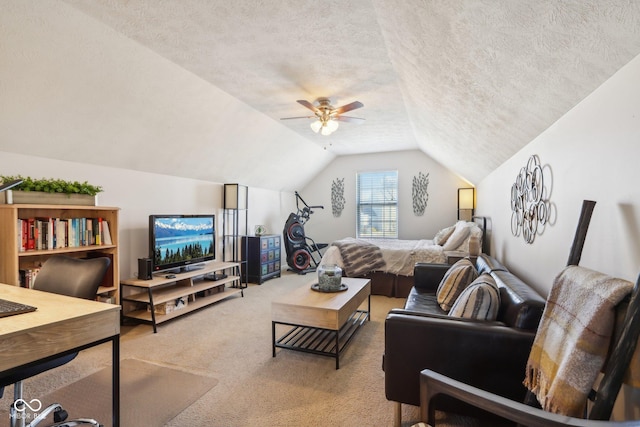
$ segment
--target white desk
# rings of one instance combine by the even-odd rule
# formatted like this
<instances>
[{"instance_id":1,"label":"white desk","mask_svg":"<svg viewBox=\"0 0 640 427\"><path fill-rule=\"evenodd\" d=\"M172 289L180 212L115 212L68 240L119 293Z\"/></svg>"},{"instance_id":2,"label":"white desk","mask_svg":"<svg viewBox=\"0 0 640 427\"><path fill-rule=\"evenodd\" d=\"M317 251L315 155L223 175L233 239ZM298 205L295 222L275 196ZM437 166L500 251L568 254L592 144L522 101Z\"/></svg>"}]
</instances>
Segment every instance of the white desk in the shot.
<instances>
[{"instance_id":1,"label":"white desk","mask_svg":"<svg viewBox=\"0 0 640 427\"><path fill-rule=\"evenodd\" d=\"M37 307L35 312L0 318L0 372L6 373L17 372L26 367L32 365L110 341L112 342L112 404L113 427L119 426L120 407L119 402L119 356L120 306L33 290L0 283L0 298Z\"/></svg>"}]
</instances>

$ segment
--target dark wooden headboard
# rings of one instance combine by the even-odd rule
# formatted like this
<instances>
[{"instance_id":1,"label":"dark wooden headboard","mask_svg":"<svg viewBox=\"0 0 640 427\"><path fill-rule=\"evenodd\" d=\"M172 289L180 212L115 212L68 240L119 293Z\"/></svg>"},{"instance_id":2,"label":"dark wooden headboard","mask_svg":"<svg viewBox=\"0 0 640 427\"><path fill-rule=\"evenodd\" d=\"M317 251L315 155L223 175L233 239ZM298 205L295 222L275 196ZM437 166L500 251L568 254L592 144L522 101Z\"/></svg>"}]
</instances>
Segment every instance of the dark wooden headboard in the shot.
<instances>
[{"instance_id":1,"label":"dark wooden headboard","mask_svg":"<svg viewBox=\"0 0 640 427\"><path fill-rule=\"evenodd\" d=\"M489 239L487 235L487 217L479 216L473 216L472 221L476 223L481 228L482 232L482 253L489 254Z\"/></svg>"}]
</instances>

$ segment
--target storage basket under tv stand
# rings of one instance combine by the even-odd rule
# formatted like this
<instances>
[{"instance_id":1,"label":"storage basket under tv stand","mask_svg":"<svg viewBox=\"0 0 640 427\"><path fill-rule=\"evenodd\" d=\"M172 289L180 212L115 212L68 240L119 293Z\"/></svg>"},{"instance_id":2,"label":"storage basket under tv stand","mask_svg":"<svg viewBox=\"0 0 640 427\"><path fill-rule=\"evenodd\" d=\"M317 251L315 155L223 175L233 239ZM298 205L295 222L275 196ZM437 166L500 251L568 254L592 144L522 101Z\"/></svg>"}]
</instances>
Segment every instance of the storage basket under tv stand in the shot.
<instances>
[{"instance_id":1,"label":"storage basket under tv stand","mask_svg":"<svg viewBox=\"0 0 640 427\"><path fill-rule=\"evenodd\" d=\"M152 324L154 333L157 333L157 324L161 323L238 294L243 296L243 289L240 277L240 264L233 262L220 262L214 261L207 264L202 268L180 273L176 273L174 278L165 277L171 273L166 272L154 274L152 280L143 280L134 278L121 281L121 291L122 313L123 319L132 319ZM174 301L183 298L187 298L187 305L166 314L156 313L156 306ZM216 280L204 280L205 275L227 272L227 277Z\"/></svg>"}]
</instances>

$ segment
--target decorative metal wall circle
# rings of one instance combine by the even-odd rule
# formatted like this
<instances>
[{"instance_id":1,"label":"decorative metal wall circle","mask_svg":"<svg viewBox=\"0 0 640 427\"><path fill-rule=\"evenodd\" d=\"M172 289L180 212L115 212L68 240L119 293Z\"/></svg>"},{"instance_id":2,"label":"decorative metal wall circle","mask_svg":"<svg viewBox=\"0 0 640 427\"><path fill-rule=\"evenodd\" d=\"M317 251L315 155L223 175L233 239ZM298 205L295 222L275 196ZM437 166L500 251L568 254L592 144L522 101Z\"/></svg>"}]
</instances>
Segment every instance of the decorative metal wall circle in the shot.
<instances>
[{"instance_id":1,"label":"decorative metal wall circle","mask_svg":"<svg viewBox=\"0 0 640 427\"><path fill-rule=\"evenodd\" d=\"M332 212L334 217L340 217L345 205L344 190L344 178L340 179L338 178L332 182L331 194Z\"/></svg>"},{"instance_id":2,"label":"decorative metal wall circle","mask_svg":"<svg viewBox=\"0 0 640 427\"><path fill-rule=\"evenodd\" d=\"M429 196L427 190L429 182L429 173L425 174L419 172L418 176L413 177L412 191L413 205L413 211L416 216L421 216L424 214L427 204Z\"/></svg>"},{"instance_id":3,"label":"decorative metal wall circle","mask_svg":"<svg viewBox=\"0 0 640 427\"><path fill-rule=\"evenodd\" d=\"M514 236L522 235L526 243L532 244L538 231L539 226L544 226L548 220L550 208L549 201L545 199L546 195L543 172L539 159L537 155L533 155L529 159L526 166L522 168L517 176L515 181L511 188L511 231Z\"/></svg>"}]
</instances>

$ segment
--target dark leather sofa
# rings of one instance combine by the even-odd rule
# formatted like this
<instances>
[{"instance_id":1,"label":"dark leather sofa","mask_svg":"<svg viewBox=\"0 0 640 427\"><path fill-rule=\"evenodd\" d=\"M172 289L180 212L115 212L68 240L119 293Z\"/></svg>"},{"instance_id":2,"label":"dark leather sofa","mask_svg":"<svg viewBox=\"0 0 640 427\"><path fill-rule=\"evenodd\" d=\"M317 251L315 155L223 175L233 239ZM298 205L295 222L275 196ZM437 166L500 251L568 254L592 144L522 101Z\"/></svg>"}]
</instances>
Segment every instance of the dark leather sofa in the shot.
<instances>
[{"instance_id":1,"label":"dark leather sofa","mask_svg":"<svg viewBox=\"0 0 640 427\"><path fill-rule=\"evenodd\" d=\"M385 352L383 358L386 399L397 402L396 415L398 419L401 403L419 406L419 373L426 368L461 381L512 399L522 401L526 391L524 386L513 388L513 377L524 377L527 359L546 300L496 260L483 253L476 259L476 267L479 273L488 272L495 279L500 291L501 303L496 321L482 321L450 317L439 306L436 299L436 290L449 265L417 263L415 267L414 283L404 308L390 311L385 322ZM455 412L467 413L458 402L444 402L438 407Z\"/></svg>"}]
</instances>

